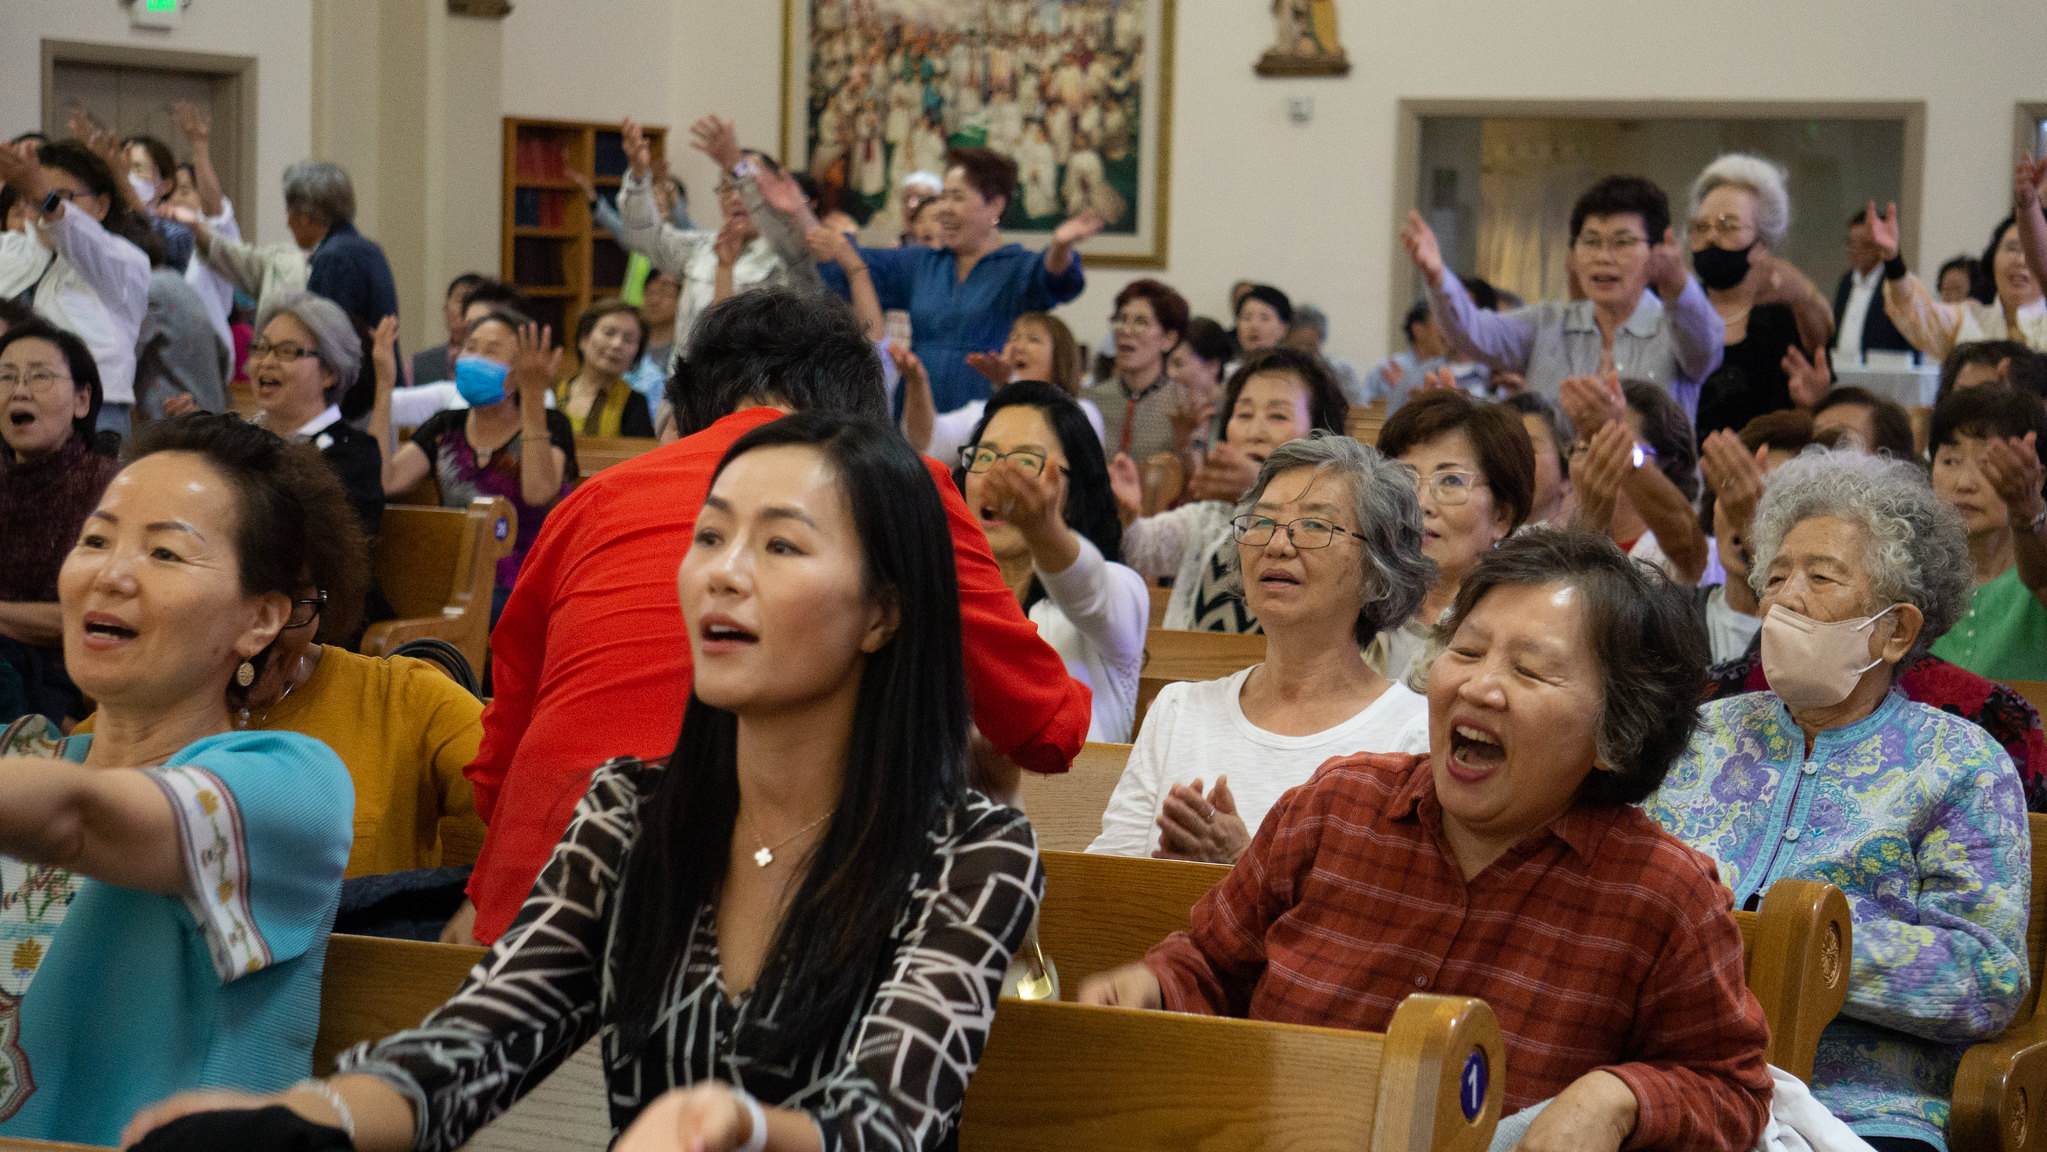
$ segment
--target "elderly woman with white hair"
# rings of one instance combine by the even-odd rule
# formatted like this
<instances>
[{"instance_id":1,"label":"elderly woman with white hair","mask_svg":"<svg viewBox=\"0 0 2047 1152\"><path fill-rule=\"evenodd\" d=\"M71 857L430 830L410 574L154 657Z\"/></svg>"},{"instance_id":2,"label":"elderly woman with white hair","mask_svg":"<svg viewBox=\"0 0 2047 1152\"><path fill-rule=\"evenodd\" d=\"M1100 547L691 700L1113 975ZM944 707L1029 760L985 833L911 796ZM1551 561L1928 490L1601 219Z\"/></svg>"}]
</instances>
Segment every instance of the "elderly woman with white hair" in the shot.
<instances>
[{"instance_id":1,"label":"elderly woman with white hair","mask_svg":"<svg viewBox=\"0 0 2047 1152\"><path fill-rule=\"evenodd\" d=\"M1895 687L1896 676L1962 617L1972 572L1965 529L1913 465L1855 452L1811 449L1775 472L1754 521L1751 579L1764 611L1761 656L1771 690L1707 702L1692 742L1645 807L1663 826L1716 861L1739 906L1752 907L1776 879L1795 878L1832 882L1847 894L1853 918L1853 947L1847 1005L1821 1036L1811 1087L1816 1097L1864 1138L1885 1149L1944 1149L1953 1077L1965 1046L1998 1035L2028 994L2027 932L2031 867L2025 799L2011 760L1990 736L1967 720L1910 700Z\"/></svg>"},{"instance_id":2,"label":"elderly woman with white hair","mask_svg":"<svg viewBox=\"0 0 2047 1152\"><path fill-rule=\"evenodd\" d=\"M1718 368L1703 382L1695 425L1701 438L1723 428L1738 431L1756 416L1796 406L1811 407L1826 392L1827 378L1822 350L1832 333L1831 307L1807 278L1772 253L1784 242L1792 220L1785 170L1771 161L1744 154L1726 154L1710 163L1692 184L1689 236L1693 269L1725 327L1724 355ZM1821 356L1817 366L1804 359L1804 349Z\"/></svg>"},{"instance_id":3,"label":"elderly woman with white hair","mask_svg":"<svg viewBox=\"0 0 2047 1152\"><path fill-rule=\"evenodd\" d=\"M246 368L259 410L254 422L287 439L312 443L342 483L367 535L379 530L384 502L382 454L375 437L343 421L338 401L356 382L362 366L362 345L348 317L335 302L307 291L278 294L262 304Z\"/></svg>"},{"instance_id":4,"label":"elderly woman with white hair","mask_svg":"<svg viewBox=\"0 0 2047 1152\"><path fill-rule=\"evenodd\" d=\"M1436 577L1436 564L1423 554L1424 526L1412 481L1399 464L1346 436L1320 433L1275 447L1232 522L1236 544L1225 555L1229 576L1269 637L1265 662L1220 680L1167 685L1154 701L1089 852L1235 862L1279 798L1331 759L1360 752L1425 753L1429 747L1427 701L1372 669L1360 653L1377 635L1413 617Z\"/></svg>"}]
</instances>

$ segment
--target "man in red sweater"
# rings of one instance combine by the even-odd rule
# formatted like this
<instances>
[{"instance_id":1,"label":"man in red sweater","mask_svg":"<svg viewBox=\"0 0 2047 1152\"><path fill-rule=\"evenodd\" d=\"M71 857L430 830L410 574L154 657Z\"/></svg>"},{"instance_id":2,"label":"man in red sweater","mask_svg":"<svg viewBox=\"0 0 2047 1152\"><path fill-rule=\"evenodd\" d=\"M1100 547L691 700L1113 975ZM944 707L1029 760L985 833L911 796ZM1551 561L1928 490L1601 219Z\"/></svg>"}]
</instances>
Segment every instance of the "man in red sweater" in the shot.
<instances>
[{"instance_id":1,"label":"man in red sweater","mask_svg":"<svg viewBox=\"0 0 2047 1152\"><path fill-rule=\"evenodd\" d=\"M488 832L468 888L469 901L443 939L491 944L508 928L563 833L596 765L616 756L663 757L673 749L689 690L691 653L677 602L676 574L716 466L739 436L792 410L820 410L887 419L879 359L844 305L833 297L762 289L735 297L703 313L670 391L683 439L595 475L549 513L492 636L494 699L483 715L484 734L478 758L466 770ZM955 545L965 661L976 726L995 749L1032 772L1063 772L1086 739L1092 700L1022 612L943 464L927 461L947 509Z\"/></svg>"}]
</instances>

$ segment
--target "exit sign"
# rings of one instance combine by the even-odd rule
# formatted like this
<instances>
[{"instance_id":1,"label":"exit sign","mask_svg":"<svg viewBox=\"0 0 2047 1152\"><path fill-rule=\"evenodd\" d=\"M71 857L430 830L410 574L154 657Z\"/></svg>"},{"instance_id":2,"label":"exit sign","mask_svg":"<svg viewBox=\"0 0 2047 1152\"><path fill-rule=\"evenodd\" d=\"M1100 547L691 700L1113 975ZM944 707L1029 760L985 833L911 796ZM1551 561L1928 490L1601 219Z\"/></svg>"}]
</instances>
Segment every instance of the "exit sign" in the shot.
<instances>
[{"instance_id":1,"label":"exit sign","mask_svg":"<svg viewBox=\"0 0 2047 1152\"><path fill-rule=\"evenodd\" d=\"M174 28L179 25L181 8L185 0L131 0L131 22L135 27Z\"/></svg>"}]
</instances>

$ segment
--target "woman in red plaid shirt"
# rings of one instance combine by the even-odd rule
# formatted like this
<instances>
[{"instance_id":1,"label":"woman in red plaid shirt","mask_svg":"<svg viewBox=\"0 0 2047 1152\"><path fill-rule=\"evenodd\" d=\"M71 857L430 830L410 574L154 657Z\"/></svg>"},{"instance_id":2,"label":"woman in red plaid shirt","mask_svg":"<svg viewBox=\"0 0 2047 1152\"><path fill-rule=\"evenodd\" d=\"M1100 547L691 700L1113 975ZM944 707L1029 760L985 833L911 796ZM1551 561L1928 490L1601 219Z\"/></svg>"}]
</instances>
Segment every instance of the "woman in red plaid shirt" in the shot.
<instances>
[{"instance_id":1,"label":"woman in red plaid shirt","mask_svg":"<svg viewBox=\"0 0 2047 1152\"><path fill-rule=\"evenodd\" d=\"M1191 931L1169 937L1142 960L1084 984L1082 1001L1384 1032L1404 996L1420 992L1480 997L1493 1007L1507 1040L1505 1104L1512 1111L1546 1101L1519 1150L1753 1149L1768 1115L1767 1022L1744 980L1741 937L1713 863L1665 832L1638 809L1691 737L1707 658L1700 624L1684 590L1630 561L1607 539L1540 529L1503 542L1466 579L1444 628L1448 646L1429 671L1431 755L1362 754L1332 761L1280 800L1231 874L1193 909Z\"/></svg>"}]
</instances>

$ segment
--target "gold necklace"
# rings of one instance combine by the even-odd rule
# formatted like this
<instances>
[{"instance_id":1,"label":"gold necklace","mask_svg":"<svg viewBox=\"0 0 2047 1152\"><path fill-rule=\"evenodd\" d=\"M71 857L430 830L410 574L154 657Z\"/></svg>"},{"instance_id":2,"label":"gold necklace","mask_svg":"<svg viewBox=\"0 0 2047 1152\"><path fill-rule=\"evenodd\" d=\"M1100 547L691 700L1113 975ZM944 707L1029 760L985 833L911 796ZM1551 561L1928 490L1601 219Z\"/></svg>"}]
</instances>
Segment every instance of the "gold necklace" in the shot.
<instances>
[{"instance_id":1,"label":"gold necklace","mask_svg":"<svg viewBox=\"0 0 2047 1152\"><path fill-rule=\"evenodd\" d=\"M833 815L832 810L826 813L796 832L772 845L766 843L749 815L744 814L749 830L756 840L760 848L752 855L757 867L766 868L774 862L774 850L786 845L821 825Z\"/></svg>"}]
</instances>

